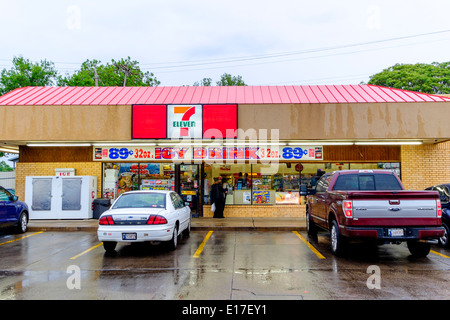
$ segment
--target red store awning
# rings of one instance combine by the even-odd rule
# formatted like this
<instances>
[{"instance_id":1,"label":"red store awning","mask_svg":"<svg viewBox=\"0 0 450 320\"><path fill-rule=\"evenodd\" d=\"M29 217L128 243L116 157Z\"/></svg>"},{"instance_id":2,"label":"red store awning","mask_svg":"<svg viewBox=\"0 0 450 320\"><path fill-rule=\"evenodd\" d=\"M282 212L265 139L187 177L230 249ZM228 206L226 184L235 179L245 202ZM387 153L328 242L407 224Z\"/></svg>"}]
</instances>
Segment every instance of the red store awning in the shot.
<instances>
[{"instance_id":1,"label":"red store awning","mask_svg":"<svg viewBox=\"0 0 450 320\"><path fill-rule=\"evenodd\" d=\"M25 87L14 90L0 97L0 105L18 106L23 105L121 105L144 104L259 104L348 103L440 102L450 101L450 97L446 97L371 85L311 85L307 86L221 86L201 87L197 86L185 87Z\"/></svg>"}]
</instances>

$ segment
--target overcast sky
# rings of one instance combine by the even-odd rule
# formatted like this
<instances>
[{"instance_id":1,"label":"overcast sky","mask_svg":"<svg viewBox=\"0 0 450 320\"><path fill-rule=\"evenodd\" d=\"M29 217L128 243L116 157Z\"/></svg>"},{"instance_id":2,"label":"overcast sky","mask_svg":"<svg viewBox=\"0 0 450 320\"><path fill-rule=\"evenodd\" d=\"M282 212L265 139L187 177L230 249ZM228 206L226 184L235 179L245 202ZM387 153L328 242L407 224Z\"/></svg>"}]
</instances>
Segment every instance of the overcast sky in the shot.
<instances>
[{"instance_id":1,"label":"overcast sky","mask_svg":"<svg viewBox=\"0 0 450 320\"><path fill-rule=\"evenodd\" d=\"M295 0L229 0L225 1L207 0L173 0L143 1L64 0L50 1L0 0L1 26L0 69L10 68L12 57L20 55L35 62L43 59L52 60L60 73L73 72L87 59L98 59L105 63L128 56L140 62L141 69L153 72L163 86L191 85L205 77L211 77L215 83L224 72L242 76L247 85L358 84L383 69L398 63L425 63L450 61L450 0L371 1L359 0L344 1L328 0L311 1Z\"/></svg>"}]
</instances>

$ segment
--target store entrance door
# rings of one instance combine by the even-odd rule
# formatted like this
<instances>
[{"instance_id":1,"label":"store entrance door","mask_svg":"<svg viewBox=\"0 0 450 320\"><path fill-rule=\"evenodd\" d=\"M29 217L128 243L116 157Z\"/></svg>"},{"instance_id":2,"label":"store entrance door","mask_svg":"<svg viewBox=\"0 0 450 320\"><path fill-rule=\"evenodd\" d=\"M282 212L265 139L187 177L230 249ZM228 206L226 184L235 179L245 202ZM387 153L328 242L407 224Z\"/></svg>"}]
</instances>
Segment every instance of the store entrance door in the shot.
<instances>
[{"instance_id":1,"label":"store entrance door","mask_svg":"<svg viewBox=\"0 0 450 320\"><path fill-rule=\"evenodd\" d=\"M187 165L183 164L179 164L179 193L184 201L186 205L189 205L193 217L198 217L201 213L200 198L201 200L200 187L200 169L198 164L191 164Z\"/></svg>"}]
</instances>

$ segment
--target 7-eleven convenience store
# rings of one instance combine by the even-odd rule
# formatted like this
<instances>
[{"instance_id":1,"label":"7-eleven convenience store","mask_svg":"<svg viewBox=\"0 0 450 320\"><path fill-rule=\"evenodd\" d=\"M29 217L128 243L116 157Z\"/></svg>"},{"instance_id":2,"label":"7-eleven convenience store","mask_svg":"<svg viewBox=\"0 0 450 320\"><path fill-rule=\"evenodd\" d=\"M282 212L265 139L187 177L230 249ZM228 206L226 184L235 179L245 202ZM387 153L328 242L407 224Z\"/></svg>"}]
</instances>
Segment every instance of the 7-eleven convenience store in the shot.
<instances>
[{"instance_id":1,"label":"7-eleven convenience store","mask_svg":"<svg viewBox=\"0 0 450 320\"><path fill-rule=\"evenodd\" d=\"M324 172L345 169L369 169L384 168L396 171L408 189L421 189L436 184L450 181L450 128L449 124L450 98L369 85L348 85L344 86L263 86L227 87L29 87L17 89L0 98L0 150L20 153L16 169L16 195L25 200L25 177L68 175L96 177L97 185L93 197L114 199L123 192L142 189L166 189L178 192L195 215L211 217L209 191L214 177L221 177L223 184L229 191L226 199L225 216L251 216L288 217L305 216L303 191L313 188L319 176Z\"/></svg>"}]
</instances>

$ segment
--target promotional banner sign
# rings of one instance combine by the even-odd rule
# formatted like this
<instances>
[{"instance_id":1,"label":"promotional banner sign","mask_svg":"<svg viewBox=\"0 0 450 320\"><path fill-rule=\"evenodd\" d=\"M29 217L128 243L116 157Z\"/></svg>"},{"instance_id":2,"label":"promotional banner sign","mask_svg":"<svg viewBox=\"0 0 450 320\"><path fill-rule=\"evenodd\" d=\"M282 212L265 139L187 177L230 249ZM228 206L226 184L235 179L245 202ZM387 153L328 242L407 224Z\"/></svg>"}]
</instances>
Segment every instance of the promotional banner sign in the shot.
<instances>
[{"instance_id":1,"label":"promotional banner sign","mask_svg":"<svg viewBox=\"0 0 450 320\"><path fill-rule=\"evenodd\" d=\"M220 162L231 163L241 161L258 162L265 163L288 160L294 161L299 160L308 161L323 160L323 150L322 146L277 146L264 145L236 146L197 146L182 145L169 147L157 146L145 146L127 147L123 146L111 147L93 147L93 161L131 161L135 162L146 161L169 161L189 163L190 162L198 163L205 162Z\"/></svg>"}]
</instances>

